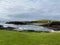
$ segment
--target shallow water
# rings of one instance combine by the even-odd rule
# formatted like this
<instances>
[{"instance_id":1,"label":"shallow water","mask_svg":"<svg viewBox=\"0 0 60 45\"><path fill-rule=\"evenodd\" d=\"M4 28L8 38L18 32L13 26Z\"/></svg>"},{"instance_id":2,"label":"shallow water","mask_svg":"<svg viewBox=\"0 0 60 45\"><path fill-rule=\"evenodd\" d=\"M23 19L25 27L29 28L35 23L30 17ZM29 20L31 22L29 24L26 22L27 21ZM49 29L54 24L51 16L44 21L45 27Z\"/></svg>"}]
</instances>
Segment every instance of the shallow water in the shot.
<instances>
[{"instance_id":1,"label":"shallow water","mask_svg":"<svg viewBox=\"0 0 60 45\"><path fill-rule=\"evenodd\" d=\"M30 30L41 31L49 31L52 30L41 26L40 26L28 25L20 25L18 29L25 30Z\"/></svg>"}]
</instances>

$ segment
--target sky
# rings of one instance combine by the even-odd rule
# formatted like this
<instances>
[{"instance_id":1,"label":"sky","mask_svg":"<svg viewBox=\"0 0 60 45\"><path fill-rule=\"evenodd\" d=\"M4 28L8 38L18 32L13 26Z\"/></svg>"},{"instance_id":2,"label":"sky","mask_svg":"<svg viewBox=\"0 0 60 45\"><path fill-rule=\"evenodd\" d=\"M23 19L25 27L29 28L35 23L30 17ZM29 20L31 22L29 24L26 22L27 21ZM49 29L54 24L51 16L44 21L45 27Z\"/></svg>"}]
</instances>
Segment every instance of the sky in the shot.
<instances>
[{"instance_id":1,"label":"sky","mask_svg":"<svg viewBox=\"0 0 60 45\"><path fill-rule=\"evenodd\" d=\"M60 20L60 0L0 0L0 20L5 21L11 20L12 21L20 21L33 20L39 20L43 19L56 20Z\"/></svg>"}]
</instances>

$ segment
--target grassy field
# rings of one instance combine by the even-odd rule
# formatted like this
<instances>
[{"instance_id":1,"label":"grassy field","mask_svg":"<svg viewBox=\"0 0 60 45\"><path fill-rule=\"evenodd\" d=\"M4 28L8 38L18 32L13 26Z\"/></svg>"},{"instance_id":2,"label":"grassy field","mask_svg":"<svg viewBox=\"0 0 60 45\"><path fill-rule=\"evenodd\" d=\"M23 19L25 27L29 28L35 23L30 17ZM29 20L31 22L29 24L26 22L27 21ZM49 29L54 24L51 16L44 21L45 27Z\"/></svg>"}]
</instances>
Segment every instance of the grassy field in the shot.
<instances>
[{"instance_id":1,"label":"grassy field","mask_svg":"<svg viewBox=\"0 0 60 45\"><path fill-rule=\"evenodd\" d=\"M0 30L0 45L60 45L60 33L42 33L30 32L22 32L10 31L4 30Z\"/></svg>"}]
</instances>

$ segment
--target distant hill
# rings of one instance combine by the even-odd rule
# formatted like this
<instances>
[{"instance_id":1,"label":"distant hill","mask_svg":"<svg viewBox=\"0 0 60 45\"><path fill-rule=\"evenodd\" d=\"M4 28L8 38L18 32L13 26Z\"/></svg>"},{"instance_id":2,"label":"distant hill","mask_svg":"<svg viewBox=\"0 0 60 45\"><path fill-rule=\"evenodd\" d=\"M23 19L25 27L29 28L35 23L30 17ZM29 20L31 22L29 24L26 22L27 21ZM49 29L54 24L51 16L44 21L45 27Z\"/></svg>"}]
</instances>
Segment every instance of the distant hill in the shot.
<instances>
[{"instance_id":1,"label":"distant hill","mask_svg":"<svg viewBox=\"0 0 60 45\"><path fill-rule=\"evenodd\" d=\"M56 22L60 22L60 21L54 20L36 20L34 21L7 21L6 24L15 24L19 25L19 24L23 25L35 23L45 23Z\"/></svg>"},{"instance_id":2,"label":"distant hill","mask_svg":"<svg viewBox=\"0 0 60 45\"><path fill-rule=\"evenodd\" d=\"M44 23L55 22L60 22L60 21L56 20L38 20L34 21L30 21L33 23Z\"/></svg>"}]
</instances>

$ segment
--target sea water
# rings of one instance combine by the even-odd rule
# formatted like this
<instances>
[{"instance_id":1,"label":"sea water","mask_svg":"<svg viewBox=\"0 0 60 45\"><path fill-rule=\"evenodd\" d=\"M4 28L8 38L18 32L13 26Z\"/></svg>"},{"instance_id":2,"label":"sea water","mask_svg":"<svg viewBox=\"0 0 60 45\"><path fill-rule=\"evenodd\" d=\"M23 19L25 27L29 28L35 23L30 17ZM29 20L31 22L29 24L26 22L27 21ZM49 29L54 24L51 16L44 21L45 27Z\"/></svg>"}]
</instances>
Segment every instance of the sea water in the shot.
<instances>
[{"instance_id":1,"label":"sea water","mask_svg":"<svg viewBox=\"0 0 60 45\"><path fill-rule=\"evenodd\" d=\"M13 27L17 29L14 29L20 31L25 30L29 30L40 31L51 31L53 30L42 26L41 26L29 25L20 25L8 24L3 24L4 27Z\"/></svg>"},{"instance_id":2,"label":"sea water","mask_svg":"<svg viewBox=\"0 0 60 45\"><path fill-rule=\"evenodd\" d=\"M45 27L32 25L20 25L18 29L19 30L30 30L41 31L50 31L53 30Z\"/></svg>"}]
</instances>

